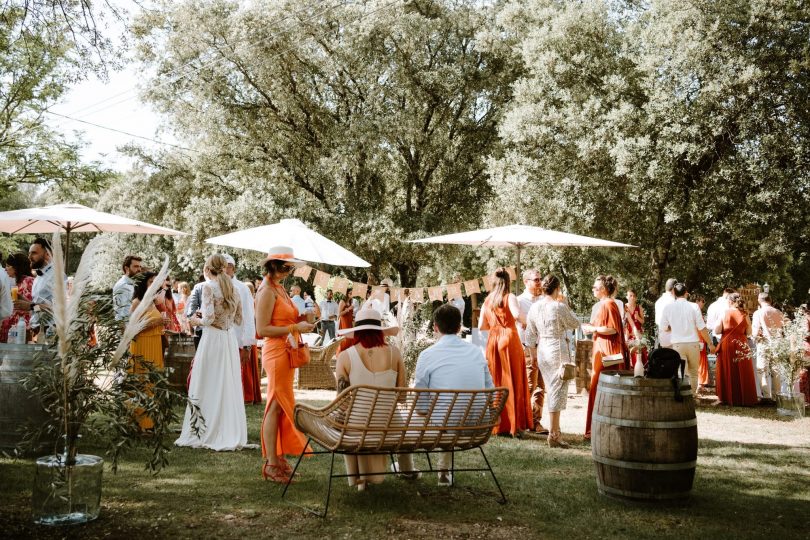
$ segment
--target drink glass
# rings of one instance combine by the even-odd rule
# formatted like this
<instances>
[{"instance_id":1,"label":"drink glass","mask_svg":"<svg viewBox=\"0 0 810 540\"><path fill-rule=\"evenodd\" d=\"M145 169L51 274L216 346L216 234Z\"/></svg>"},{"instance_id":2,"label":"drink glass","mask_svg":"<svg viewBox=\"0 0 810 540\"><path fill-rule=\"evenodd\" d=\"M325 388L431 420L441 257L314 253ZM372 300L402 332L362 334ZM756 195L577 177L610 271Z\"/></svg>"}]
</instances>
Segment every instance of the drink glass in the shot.
<instances>
[{"instance_id":1,"label":"drink glass","mask_svg":"<svg viewBox=\"0 0 810 540\"><path fill-rule=\"evenodd\" d=\"M17 286L13 286L12 288L11 286L11 295L12 301L17 301L18 297L18 288Z\"/></svg>"}]
</instances>

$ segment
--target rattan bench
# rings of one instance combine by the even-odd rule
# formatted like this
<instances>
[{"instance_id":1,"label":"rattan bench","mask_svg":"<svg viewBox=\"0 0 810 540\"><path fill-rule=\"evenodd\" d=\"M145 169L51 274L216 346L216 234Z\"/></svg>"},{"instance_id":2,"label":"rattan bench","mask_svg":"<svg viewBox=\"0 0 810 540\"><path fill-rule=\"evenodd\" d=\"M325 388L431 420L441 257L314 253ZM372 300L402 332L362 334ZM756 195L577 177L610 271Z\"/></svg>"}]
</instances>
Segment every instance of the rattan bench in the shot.
<instances>
[{"instance_id":1,"label":"rattan bench","mask_svg":"<svg viewBox=\"0 0 810 540\"><path fill-rule=\"evenodd\" d=\"M311 359L309 363L299 368L298 379L298 389L336 389L336 384L333 366L333 360L340 344L344 337L340 337L321 347L315 346L310 346L310 355Z\"/></svg>"},{"instance_id":2,"label":"rattan bench","mask_svg":"<svg viewBox=\"0 0 810 540\"><path fill-rule=\"evenodd\" d=\"M386 388L361 385L350 387L338 395L333 402L321 409L297 404L294 411L294 421L297 428L308 437L307 448L299 455L294 468L296 472L304 455L331 454L329 481L323 513L312 512L325 517L328 510L332 479L358 475L334 474L335 454L385 454L390 456L393 464L394 454L424 453L428 459L428 471L435 471L430 460L430 452L448 451L455 452L479 449L486 467L455 469L455 458L451 459L451 472L486 471L490 473L501 496L500 502L505 504L506 498L482 448L489 439L494 427L499 424L501 412L508 396L508 388L473 390L439 390L408 388ZM322 447L323 451L311 450L312 442ZM291 484L287 483L282 494L283 499ZM395 474L390 471L379 474Z\"/></svg>"}]
</instances>

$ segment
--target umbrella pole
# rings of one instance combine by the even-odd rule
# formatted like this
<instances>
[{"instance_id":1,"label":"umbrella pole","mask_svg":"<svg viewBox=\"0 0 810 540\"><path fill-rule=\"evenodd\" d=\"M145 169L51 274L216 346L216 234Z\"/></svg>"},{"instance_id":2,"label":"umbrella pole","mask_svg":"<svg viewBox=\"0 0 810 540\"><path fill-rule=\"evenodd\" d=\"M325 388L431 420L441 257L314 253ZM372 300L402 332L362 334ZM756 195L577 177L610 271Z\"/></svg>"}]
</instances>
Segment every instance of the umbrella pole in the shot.
<instances>
[{"instance_id":1,"label":"umbrella pole","mask_svg":"<svg viewBox=\"0 0 810 540\"><path fill-rule=\"evenodd\" d=\"M517 243L517 262L516 269L515 290L515 294L520 295L519 284L521 276L521 245Z\"/></svg>"},{"instance_id":2,"label":"umbrella pole","mask_svg":"<svg viewBox=\"0 0 810 540\"><path fill-rule=\"evenodd\" d=\"M66 229L65 252L65 275L69 274L69 266L70 252L71 228L69 223Z\"/></svg>"}]
</instances>

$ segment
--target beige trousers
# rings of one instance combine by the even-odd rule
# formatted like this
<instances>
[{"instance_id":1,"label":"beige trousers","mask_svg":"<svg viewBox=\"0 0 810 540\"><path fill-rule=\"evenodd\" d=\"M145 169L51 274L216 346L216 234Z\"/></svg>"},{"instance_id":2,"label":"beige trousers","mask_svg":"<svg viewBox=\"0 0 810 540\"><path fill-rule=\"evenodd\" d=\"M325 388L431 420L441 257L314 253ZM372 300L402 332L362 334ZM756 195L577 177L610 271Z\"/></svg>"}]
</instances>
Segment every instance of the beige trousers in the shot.
<instances>
[{"instance_id":1,"label":"beige trousers","mask_svg":"<svg viewBox=\"0 0 810 540\"><path fill-rule=\"evenodd\" d=\"M700 346L699 342L691 342L687 343L672 343L671 348L680 354L681 359L686 361L686 370L688 374L693 396L697 396L696 392L698 384L698 373L700 358Z\"/></svg>"}]
</instances>

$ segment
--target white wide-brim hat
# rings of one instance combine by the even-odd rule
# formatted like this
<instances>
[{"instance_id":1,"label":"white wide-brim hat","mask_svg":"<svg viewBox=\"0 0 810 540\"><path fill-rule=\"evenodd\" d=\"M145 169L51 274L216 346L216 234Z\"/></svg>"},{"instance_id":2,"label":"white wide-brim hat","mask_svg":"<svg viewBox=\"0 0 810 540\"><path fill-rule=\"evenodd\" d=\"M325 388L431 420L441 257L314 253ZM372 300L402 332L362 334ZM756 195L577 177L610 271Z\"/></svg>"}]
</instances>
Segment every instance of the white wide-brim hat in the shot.
<instances>
[{"instance_id":1,"label":"white wide-brim hat","mask_svg":"<svg viewBox=\"0 0 810 540\"><path fill-rule=\"evenodd\" d=\"M365 308L358 311L355 320L355 325L351 328L337 330L337 335L353 335L355 331L364 330L377 330L383 332L384 335L389 336L397 335L399 332L399 327L395 326L387 327L382 327L382 315L375 309Z\"/></svg>"},{"instance_id":2,"label":"white wide-brim hat","mask_svg":"<svg viewBox=\"0 0 810 540\"><path fill-rule=\"evenodd\" d=\"M276 246L269 249L268 254L265 259L265 262L271 260L279 260L295 266L302 266L306 264L306 261L295 258L293 248L286 246Z\"/></svg>"}]
</instances>

